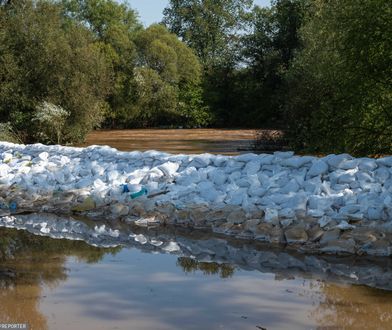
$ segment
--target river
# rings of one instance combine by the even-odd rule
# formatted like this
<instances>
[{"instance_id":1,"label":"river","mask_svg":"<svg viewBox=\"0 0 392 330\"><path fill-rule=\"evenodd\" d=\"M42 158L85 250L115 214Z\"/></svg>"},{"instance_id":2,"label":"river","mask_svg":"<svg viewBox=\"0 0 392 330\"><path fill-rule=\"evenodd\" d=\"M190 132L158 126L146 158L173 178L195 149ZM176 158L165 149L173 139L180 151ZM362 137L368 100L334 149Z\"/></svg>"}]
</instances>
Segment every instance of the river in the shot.
<instances>
[{"instance_id":1,"label":"river","mask_svg":"<svg viewBox=\"0 0 392 330\"><path fill-rule=\"evenodd\" d=\"M256 130L218 129L135 129L133 130L108 130L94 131L88 135L85 143L80 146L97 145L109 145L123 151L140 150L140 151L153 150L158 150L173 153L184 153L188 154L199 153L213 153L230 155L242 152L248 152L252 149L256 135Z\"/></svg>"}]
</instances>

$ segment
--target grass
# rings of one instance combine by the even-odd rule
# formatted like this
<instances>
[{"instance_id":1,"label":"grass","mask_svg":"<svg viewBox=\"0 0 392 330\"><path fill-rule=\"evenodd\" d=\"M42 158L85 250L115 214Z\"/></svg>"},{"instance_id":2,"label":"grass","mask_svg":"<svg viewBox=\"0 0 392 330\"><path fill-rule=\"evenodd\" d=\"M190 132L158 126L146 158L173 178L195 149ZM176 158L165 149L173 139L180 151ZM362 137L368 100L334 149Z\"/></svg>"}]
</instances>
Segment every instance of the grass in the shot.
<instances>
[{"instance_id":1,"label":"grass","mask_svg":"<svg viewBox=\"0 0 392 330\"><path fill-rule=\"evenodd\" d=\"M10 123L0 123L0 141L2 141L14 143L22 143L22 141L20 137L18 136L17 132L15 132Z\"/></svg>"}]
</instances>

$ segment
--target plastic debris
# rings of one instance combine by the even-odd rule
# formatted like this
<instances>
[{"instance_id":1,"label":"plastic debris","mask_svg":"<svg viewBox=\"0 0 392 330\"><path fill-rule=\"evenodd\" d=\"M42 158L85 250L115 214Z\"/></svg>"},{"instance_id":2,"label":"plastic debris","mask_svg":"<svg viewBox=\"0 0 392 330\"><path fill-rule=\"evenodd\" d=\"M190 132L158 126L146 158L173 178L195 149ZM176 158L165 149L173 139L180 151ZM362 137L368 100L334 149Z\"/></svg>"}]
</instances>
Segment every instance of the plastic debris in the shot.
<instances>
[{"instance_id":1,"label":"plastic debris","mask_svg":"<svg viewBox=\"0 0 392 330\"><path fill-rule=\"evenodd\" d=\"M17 209L17 203L15 202L10 202L9 207L9 209L13 212L15 212Z\"/></svg>"},{"instance_id":2,"label":"plastic debris","mask_svg":"<svg viewBox=\"0 0 392 330\"><path fill-rule=\"evenodd\" d=\"M148 193L147 189L143 187L140 191L133 193L130 195L132 199L135 199L144 195L147 195Z\"/></svg>"}]
</instances>

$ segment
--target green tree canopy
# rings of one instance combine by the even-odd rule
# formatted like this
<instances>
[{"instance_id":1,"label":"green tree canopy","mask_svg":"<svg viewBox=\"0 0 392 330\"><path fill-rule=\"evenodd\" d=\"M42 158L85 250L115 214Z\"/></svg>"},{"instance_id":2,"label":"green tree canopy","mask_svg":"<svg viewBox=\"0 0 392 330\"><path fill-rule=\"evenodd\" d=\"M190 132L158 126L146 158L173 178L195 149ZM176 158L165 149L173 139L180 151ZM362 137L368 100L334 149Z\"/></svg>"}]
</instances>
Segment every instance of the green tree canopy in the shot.
<instances>
[{"instance_id":1,"label":"green tree canopy","mask_svg":"<svg viewBox=\"0 0 392 330\"><path fill-rule=\"evenodd\" d=\"M91 33L83 26L74 22L66 22L63 18L60 5L49 1L20 0L0 8L0 120L4 122L11 121L18 130L24 131L26 141L31 141L35 139L36 130L32 121L37 105L45 101L62 107L70 114L64 126L63 142L81 140L86 133L102 121L104 111L106 107L105 98L110 89L110 70L105 56L92 37Z\"/></svg>"},{"instance_id":2,"label":"green tree canopy","mask_svg":"<svg viewBox=\"0 0 392 330\"><path fill-rule=\"evenodd\" d=\"M326 152L349 152L359 155L371 153L390 153L392 149L392 27L392 8L388 0L372 0L356 2L345 0L332 0L327 2L318 0L313 0L309 20L302 32L305 45L304 49L299 55L289 73L289 90L291 96L287 105L291 139L295 147Z\"/></svg>"},{"instance_id":3,"label":"green tree canopy","mask_svg":"<svg viewBox=\"0 0 392 330\"><path fill-rule=\"evenodd\" d=\"M244 123L251 122L260 127L274 125L282 125L282 109L286 96L286 92L283 88L285 81L285 74L290 65L295 53L301 46L299 35L299 30L303 23L307 0L274 0L268 8L255 7L249 20L249 32L242 37L242 58L245 65L236 75L237 82L234 93L239 100L242 94L242 101L236 106L238 114L246 113L242 118Z\"/></svg>"},{"instance_id":4,"label":"green tree canopy","mask_svg":"<svg viewBox=\"0 0 392 330\"><path fill-rule=\"evenodd\" d=\"M201 118L208 119L204 115L205 110L202 105L200 93L196 93L200 89L201 67L197 58L193 51L172 34L163 25L153 25L139 33L135 41L138 49L137 66L135 70L135 85L137 92L134 113L144 125L155 125L159 123L181 123L186 125L201 124L196 122Z\"/></svg>"},{"instance_id":5,"label":"green tree canopy","mask_svg":"<svg viewBox=\"0 0 392 330\"><path fill-rule=\"evenodd\" d=\"M253 0L170 0L169 4L164 11L164 24L196 52L205 68L222 64L232 60L232 54L235 50L240 32L244 28L247 15L252 6Z\"/></svg>"},{"instance_id":6,"label":"green tree canopy","mask_svg":"<svg viewBox=\"0 0 392 330\"><path fill-rule=\"evenodd\" d=\"M132 89L136 56L136 49L134 41L137 32L143 28L138 20L136 12L127 5L113 0L61 0L64 8L64 13L72 21L78 21L91 31L95 37L99 48L105 53L113 71L113 81L111 93L107 97L110 107L109 111L106 114L108 125L115 126L123 125L127 119L131 110L131 105L135 91Z\"/></svg>"},{"instance_id":7,"label":"green tree canopy","mask_svg":"<svg viewBox=\"0 0 392 330\"><path fill-rule=\"evenodd\" d=\"M140 33L137 38L136 42L138 49L138 66L147 66L155 70L167 82L173 84L196 84L200 83L201 71L200 63L192 50L178 39L175 35L171 33L162 25L155 24Z\"/></svg>"}]
</instances>

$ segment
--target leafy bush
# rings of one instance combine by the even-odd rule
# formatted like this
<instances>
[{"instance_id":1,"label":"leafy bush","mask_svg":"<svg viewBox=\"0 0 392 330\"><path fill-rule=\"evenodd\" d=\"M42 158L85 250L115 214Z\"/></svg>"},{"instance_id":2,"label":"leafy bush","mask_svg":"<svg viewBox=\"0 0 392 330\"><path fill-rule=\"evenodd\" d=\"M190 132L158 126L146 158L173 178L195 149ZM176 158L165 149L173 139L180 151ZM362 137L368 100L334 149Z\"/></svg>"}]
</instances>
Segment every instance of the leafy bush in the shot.
<instances>
[{"instance_id":1,"label":"leafy bush","mask_svg":"<svg viewBox=\"0 0 392 330\"><path fill-rule=\"evenodd\" d=\"M36 111L33 117L32 121L37 123L37 136L39 140L44 141L50 143L54 143L61 144L63 139L63 130L66 124L66 120L70 115L70 113L61 107L45 101L37 106Z\"/></svg>"}]
</instances>

